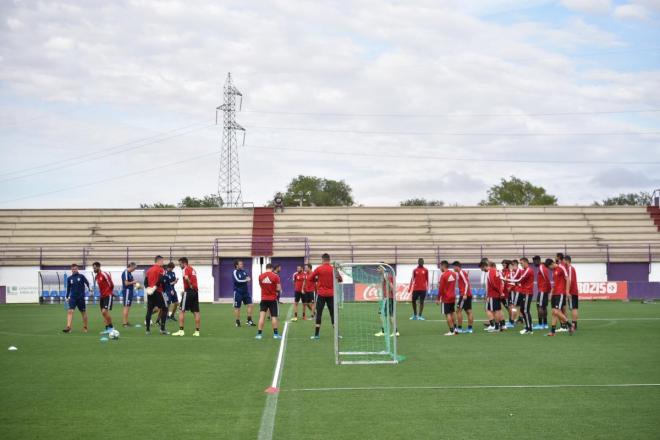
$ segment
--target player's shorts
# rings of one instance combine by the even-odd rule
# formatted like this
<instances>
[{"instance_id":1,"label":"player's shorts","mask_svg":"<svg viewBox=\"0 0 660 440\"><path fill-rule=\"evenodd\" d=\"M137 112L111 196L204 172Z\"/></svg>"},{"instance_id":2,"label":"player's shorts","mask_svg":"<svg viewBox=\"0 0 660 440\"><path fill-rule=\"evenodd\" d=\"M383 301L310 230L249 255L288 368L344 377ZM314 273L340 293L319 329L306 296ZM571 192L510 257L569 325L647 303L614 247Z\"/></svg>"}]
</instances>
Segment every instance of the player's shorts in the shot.
<instances>
[{"instance_id":1,"label":"player's shorts","mask_svg":"<svg viewBox=\"0 0 660 440\"><path fill-rule=\"evenodd\" d=\"M188 289L184 290L182 294L182 298L180 306L181 311L189 311L195 313L199 312L200 310L199 306L198 291L194 289Z\"/></svg>"},{"instance_id":2,"label":"player's shorts","mask_svg":"<svg viewBox=\"0 0 660 440\"><path fill-rule=\"evenodd\" d=\"M450 314L455 312L455 303L444 303L443 301L441 305L442 309L442 313L446 315L449 314Z\"/></svg>"},{"instance_id":3,"label":"player's shorts","mask_svg":"<svg viewBox=\"0 0 660 440\"><path fill-rule=\"evenodd\" d=\"M77 308L82 312L86 311L86 304L85 300L84 295L71 295L68 300L68 309L70 310L74 310Z\"/></svg>"},{"instance_id":4,"label":"player's shorts","mask_svg":"<svg viewBox=\"0 0 660 440\"><path fill-rule=\"evenodd\" d=\"M134 297L134 291L132 290L127 290L123 292L122 293L122 302L123 306L130 307L132 304Z\"/></svg>"},{"instance_id":5,"label":"player's shorts","mask_svg":"<svg viewBox=\"0 0 660 440\"><path fill-rule=\"evenodd\" d=\"M519 305L519 299L520 301L522 295L518 292L511 291L509 295L509 304L511 304L513 306Z\"/></svg>"},{"instance_id":6,"label":"player's shorts","mask_svg":"<svg viewBox=\"0 0 660 440\"><path fill-rule=\"evenodd\" d=\"M552 308L560 310L566 305L566 295L562 294L557 294L559 295L552 295L551 300L551 302Z\"/></svg>"},{"instance_id":7,"label":"player's shorts","mask_svg":"<svg viewBox=\"0 0 660 440\"><path fill-rule=\"evenodd\" d=\"M277 300L262 300L260 303L260 312L265 312L269 311L272 318L273 317L278 317L278 304Z\"/></svg>"},{"instance_id":8,"label":"player's shorts","mask_svg":"<svg viewBox=\"0 0 660 440\"><path fill-rule=\"evenodd\" d=\"M537 302L537 306L545 308L548 304L548 300L550 293L548 292L540 292L538 293Z\"/></svg>"},{"instance_id":9,"label":"player's shorts","mask_svg":"<svg viewBox=\"0 0 660 440\"><path fill-rule=\"evenodd\" d=\"M234 308L238 309L239 308L240 308L242 304L249 305L253 303L252 298L252 297L248 291L244 292L240 292L235 290L234 293Z\"/></svg>"},{"instance_id":10,"label":"player's shorts","mask_svg":"<svg viewBox=\"0 0 660 440\"><path fill-rule=\"evenodd\" d=\"M113 297L114 296L110 295L109 296L103 297L100 298L100 308L103 309L112 310L113 301Z\"/></svg>"},{"instance_id":11,"label":"player's shorts","mask_svg":"<svg viewBox=\"0 0 660 440\"><path fill-rule=\"evenodd\" d=\"M576 311L579 307L579 298L577 294L572 294L570 300L569 305L570 309L575 309Z\"/></svg>"},{"instance_id":12,"label":"player's shorts","mask_svg":"<svg viewBox=\"0 0 660 440\"><path fill-rule=\"evenodd\" d=\"M382 315L384 310L388 309L389 316L393 316L394 312L394 303L392 299L391 298L387 298L380 301L380 305L378 315Z\"/></svg>"},{"instance_id":13,"label":"player's shorts","mask_svg":"<svg viewBox=\"0 0 660 440\"><path fill-rule=\"evenodd\" d=\"M295 291L294 294L294 299L295 303L297 303L301 302L303 295L304 294L300 291Z\"/></svg>"},{"instance_id":14,"label":"player's shorts","mask_svg":"<svg viewBox=\"0 0 660 440\"><path fill-rule=\"evenodd\" d=\"M166 292L167 304L168 306L179 302L178 296L175 290L170 292Z\"/></svg>"},{"instance_id":15,"label":"player's shorts","mask_svg":"<svg viewBox=\"0 0 660 440\"><path fill-rule=\"evenodd\" d=\"M502 306L502 301L498 298L487 298L487 310L491 312L500 311Z\"/></svg>"},{"instance_id":16,"label":"player's shorts","mask_svg":"<svg viewBox=\"0 0 660 440\"><path fill-rule=\"evenodd\" d=\"M457 308L468 311L466 310L472 310L472 296L463 297L461 296L458 301Z\"/></svg>"},{"instance_id":17,"label":"player's shorts","mask_svg":"<svg viewBox=\"0 0 660 440\"><path fill-rule=\"evenodd\" d=\"M310 304L314 302L314 297L315 293L313 292L304 292L302 295L302 303L305 304Z\"/></svg>"},{"instance_id":18,"label":"player's shorts","mask_svg":"<svg viewBox=\"0 0 660 440\"><path fill-rule=\"evenodd\" d=\"M156 291L150 295L147 295L147 306L152 308L157 307L161 309L167 308L165 299L166 295L162 292Z\"/></svg>"},{"instance_id":19,"label":"player's shorts","mask_svg":"<svg viewBox=\"0 0 660 440\"><path fill-rule=\"evenodd\" d=\"M522 293L516 293L517 296L516 301L515 303L511 303L518 307L523 307L523 306L525 303L525 299L527 295L526 295Z\"/></svg>"},{"instance_id":20,"label":"player's shorts","mask_svg":"<svg viewBox=\"0 0 660 440\"><path fill-rule=\"evenodd\" d=\"M423 303L425 299L426 295L426 291L416 290L412 292L412 301L415 302L419 300L419 301Z\"/></svg>"}]
</instances>

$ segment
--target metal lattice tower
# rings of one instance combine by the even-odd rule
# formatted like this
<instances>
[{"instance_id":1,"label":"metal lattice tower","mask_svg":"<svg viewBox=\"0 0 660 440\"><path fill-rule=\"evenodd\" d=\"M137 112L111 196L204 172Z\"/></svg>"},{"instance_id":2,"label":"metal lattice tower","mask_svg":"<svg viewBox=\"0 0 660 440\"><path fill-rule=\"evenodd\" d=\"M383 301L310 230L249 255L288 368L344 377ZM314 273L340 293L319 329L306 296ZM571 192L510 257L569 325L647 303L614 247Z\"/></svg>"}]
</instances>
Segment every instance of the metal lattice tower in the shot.
<instances>
[{"instance_id":1,"label":"metal lattice tower","mask_svg":"<svg viewBox=\"0 0 660 440\"><path fill-rule=\"evenodd\" d=\"M239 112L242 104L242 93L233 85L231 73L228 73L226 81L223 88L224 96L223 104L216 108L216 125L218 122L218 112L222 110L223 116L223 129L219 171L218 189L218 193L224 202L224 207L238 207L242 206L242 198L239 163L238 148L236 132L241 131L245 132L245 129L236 122L236 98L240 97L238 109ZM245 142L245 133L243 138L243 144Z\"/></svg>"}]
</instances>

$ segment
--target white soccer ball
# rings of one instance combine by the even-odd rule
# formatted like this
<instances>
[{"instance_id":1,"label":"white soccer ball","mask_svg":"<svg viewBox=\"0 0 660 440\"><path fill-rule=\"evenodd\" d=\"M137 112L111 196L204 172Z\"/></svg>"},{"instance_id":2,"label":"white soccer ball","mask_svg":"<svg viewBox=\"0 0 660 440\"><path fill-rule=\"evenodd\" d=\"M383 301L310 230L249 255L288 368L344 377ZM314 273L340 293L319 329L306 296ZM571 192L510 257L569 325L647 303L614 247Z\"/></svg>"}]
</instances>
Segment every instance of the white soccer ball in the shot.
<instances>
[{"instance_id":1,"label":"white soccer ball","mask_svg":"<svg viewBox=\"0 0 660 440\"><path fill-rule=\"evenodd\" d=\"M115 340L119 339L120 335L120 333L118 330L114 329L109 333L109 338Z\"/></svg>"}]
</instances>

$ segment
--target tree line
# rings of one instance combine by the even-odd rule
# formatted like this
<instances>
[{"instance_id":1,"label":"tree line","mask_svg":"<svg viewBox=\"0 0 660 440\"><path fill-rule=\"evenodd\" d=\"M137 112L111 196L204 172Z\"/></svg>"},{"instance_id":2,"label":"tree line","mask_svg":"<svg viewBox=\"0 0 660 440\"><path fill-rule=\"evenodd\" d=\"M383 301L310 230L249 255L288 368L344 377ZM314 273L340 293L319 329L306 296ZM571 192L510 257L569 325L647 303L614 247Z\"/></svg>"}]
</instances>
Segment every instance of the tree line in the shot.
<instances>
[{"instance_id":1,"label":"tree line","mask_svg":"<svg viewBox=\"0 0 660 440\"><path fill-rule=\"evenodd\" d=\"M300 175L292 179L283 191L276 193L268 205L273 207L275 198L281 198L283 206L355 206L352 188L343 180L337 180ZM546 189L511 175L509 179L502 178L498 184L493 185L487 190L486 198L479 202L479 206L554 206L558 204L558 198L551 194L547 193ZM207 195L202 197L186 196L176 205L162 202L150 203L141 203L139 208L214 208L223 206L223 199L218 195ZM652 197L650 192L641 191L636 193L619 194L600 201L594 201L591 206L641 206L650 205ZM400 202L399 206L445 206L442 200L414 197Z\"/></svg>"}]
</instances>

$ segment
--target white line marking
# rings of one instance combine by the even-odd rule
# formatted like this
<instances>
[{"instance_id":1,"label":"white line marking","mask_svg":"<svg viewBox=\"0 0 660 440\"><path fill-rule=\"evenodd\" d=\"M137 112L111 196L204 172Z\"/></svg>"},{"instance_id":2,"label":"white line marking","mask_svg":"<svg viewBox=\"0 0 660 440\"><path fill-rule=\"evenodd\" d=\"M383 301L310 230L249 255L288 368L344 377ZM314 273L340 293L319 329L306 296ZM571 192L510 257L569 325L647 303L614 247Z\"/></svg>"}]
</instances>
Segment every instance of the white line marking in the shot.
<instances>
[{"instance_id":1,"label":"white line marking","mask_svg":"<svg viewBox=\"0 0 660 440\"><path fill-rule=\"evenodd\" d=\"M277 408L278 397L279 393L275 392L267 395L264 410L262 415L258 437L259 440L272 440L275 424L275 419ZM285 322L276 364L271 385L272 388L278 388L281 380L284 363L284 355L289 322L293 309L289 308Z\"/></svg>"},{"instance_id":2,"label":"white line marking","mask_svg":"<svg viewBox=\"0 0 660 440\"><path fill-rule=\"evenodd\" d=\"M291 392L307 392L342 391L367 391L390 390L445 390L460 389L464 390L475 389L528 389L551 388L599 388L622 387L660 387L660 383L638 384L550 384L528 385L458 385L436 386L385 386L363 387L340 387L318 388L306 388L281 390Z\"/></svg>"},{"instance_id":3,"label":"white line marking","mask_svg":"<svg viewBox=\"0 0 660 440\"><path fill-rule=\"evenodd\" d=\"M634 317L630 318L579 318L577 322L588 321L620 321L643 320L660 320L660 317ZM439 320L430 319L426 319L422 322L447 322L443 319ZM487 322L487 320L481 320L475 319L474 322Z\"/></svg>"}]
</instances>

